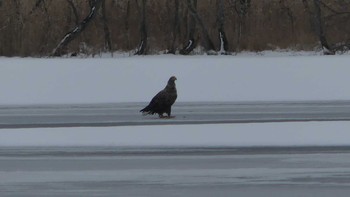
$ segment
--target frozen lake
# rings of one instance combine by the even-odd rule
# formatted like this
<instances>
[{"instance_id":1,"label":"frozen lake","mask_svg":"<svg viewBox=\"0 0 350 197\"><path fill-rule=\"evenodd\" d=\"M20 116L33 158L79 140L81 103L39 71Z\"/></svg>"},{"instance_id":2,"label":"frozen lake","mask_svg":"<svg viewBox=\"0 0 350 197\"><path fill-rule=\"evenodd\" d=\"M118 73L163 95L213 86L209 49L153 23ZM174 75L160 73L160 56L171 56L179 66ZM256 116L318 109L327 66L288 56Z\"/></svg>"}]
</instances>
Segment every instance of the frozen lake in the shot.
<instances>
[{"instance_id":1,"label":"frozen lake","mask_svg":"<svg viewBox=\"0 0 350 197\"><path fill-rule=\"evenodd\" d=\"M309 197L313 196L324 197L335 196L340 197L349 195L350 189L350 147L250 147L243 148L233 147L111 147L0 147L0 186L1 196L58 196L150 196L155 197L174 196L198 196L202 197L223 196L251 196L268 197L275 196L292 197L296 196Z\"/></svg>"},{"instance_id":2,"label":"frozen lake","mask_svg":"<svg viewBox=\"0 0 350 197\"><path fill-rule=\"evenodd\" d=\"M138 111L147 103L51 105L0 106L0 134L1 138L0 155L0 186L1 196L30 196L131 196L172 197L183 196L210 197L214 196L267 197L275 196L292 197L312 197L347 196L350 192L350 147L347 135L349 128L348 122L339 120L350 120L350 101L309 101L305 102L244 102L176 103L173 109L174 119L160 119L156 116L142 116ZM272 123L292 121L326 121L321 123ZM38 127L76 127L85 126L80 128L35 128ZM214 124L216 123L253 123L251 124ZM137 125L169 125L167 126L145 126L133 127ZM188 125L190 124L208 124L206 125ZM7 128L25 128L23 129L5 129Z\"/></svg>"},{"instance_id":3,"label":"frozen lake","mask_svg":"<svg viewBox=\"0 0 350 197\"><path fill-rule=\"evenodd\" d=\"M0 128L25 128L48 127L68 127L83 126L87 127L96 126L123 126L146 125L195 124L234 123L278 122L301 121L321 121L350 120L350 101L303 101L298 102L198 102L179 102L174 105L172 114L177 117L169 120L159 119L157 115L151 116L142 116L139 110L143 108L148 103L132 103L98 104L46 105L0 106Z\"/></svg>"}]
</instances>

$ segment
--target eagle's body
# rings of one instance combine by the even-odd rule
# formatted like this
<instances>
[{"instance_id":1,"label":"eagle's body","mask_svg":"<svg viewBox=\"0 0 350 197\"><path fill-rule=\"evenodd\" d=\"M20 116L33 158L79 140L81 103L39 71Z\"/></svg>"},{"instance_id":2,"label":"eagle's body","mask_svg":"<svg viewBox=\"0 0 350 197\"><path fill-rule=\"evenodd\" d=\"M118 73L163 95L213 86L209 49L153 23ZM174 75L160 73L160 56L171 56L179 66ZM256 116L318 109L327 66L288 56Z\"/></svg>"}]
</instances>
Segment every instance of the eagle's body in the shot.
<instances>
[{"instance_id":1,"label":"eagle's body","mask_svg":"<svg viewBox=\"0 0 350 197\"><path fill-rule=\"evenodd\" d=\"M166 86L166 87L153 97L151 101L148 106L147 106L143 109L139 111L144 113L142 114L153 114L157 113L161 118L165 116L162 115L165 113L170 117L171 117L171 106L174 104L177 97L177 92L175 83L176 77L172 76L169 80Z\"/></svg>"}]
</instances>

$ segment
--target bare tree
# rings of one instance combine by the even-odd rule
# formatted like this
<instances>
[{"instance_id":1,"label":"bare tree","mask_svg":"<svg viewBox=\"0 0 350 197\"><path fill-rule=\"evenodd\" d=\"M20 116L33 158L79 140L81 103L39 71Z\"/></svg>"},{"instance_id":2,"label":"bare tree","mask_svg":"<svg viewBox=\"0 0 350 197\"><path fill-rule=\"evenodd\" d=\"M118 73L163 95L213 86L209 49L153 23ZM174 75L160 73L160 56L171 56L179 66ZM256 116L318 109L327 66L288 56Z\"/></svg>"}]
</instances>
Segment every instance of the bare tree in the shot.
<instances>
[{"instance_id":1,"label":"bare tree","mask_svg":"<svg viewBox=\"0 0 350 197\"><path fill-rule=\"evenodd\" d=\"M236 30L237 34L237 48L239 49L242 37L242 35L246 25L246 17L248 13L248 11L251 6L251 0L233 0L234 8L238 16L238 29Z\"/></svg>"},{"instance_id":2,"label":"bare tree","mask_svg":"<svg viewBox=\"0 0 350 197\"><path fill-rule=\"evenodd\" d=\"M333 52L326 38L325 31L325 26L321 11L320 2L320 0L314 0L315 12L314 19L316 31L316 35L317 34L320 41L322 47L324 51L324 54L334 54L334 50Z\"/></svg>"},{"instance_id":3,"label":"bare tree","mask_svg":"<svg viewBox=\"0 0 350 197\"><path fill-rule=\"evenodd\" d=\"M295 37L295 16L294 16L291 8L286 5L286 0L280 0L281 11L285 14L286 14L289 20L293 36L293 39L296 40Z\"/></svg>"},{"instance_id":4,"label":"bare tree","mask_svg":"<svg viewBox=\"0 0 350 197\"><path fill-rule=\"evenodd\" d=\"M44 12L46 20L46 23L44 31L45 33L40 45L41 46L40 53L44 53L49 46L49 39L51 35L52 22L51 17L48 10L46 1L44 0L42 0L41 6Z\"/></svg>"},{"instance_id":5,"label":"bare tree","mask_svg":"<svg viewBox=\"0 0 350 197\"><path fill-rule=\"evenodd\" d=\"M14 41L15 45L15 49L18 51L20 51L22 47L23 36L24 20L21 10L21 4L22 2L18 0L14 0L13 2L15 7L15 18L16 22L15 25L15 29L16 37Z\"/></svg>"},{"instance_id":6,"label":"bare tree","mask_svg":"<svg viewBox=\"0 0 350 197\"><path fill-rule=\"evenodd\" d=\"M334 53L338 51L346 51L350 50L350 27L349 29L350 24L349 22L350 16L350 12L349 10L350 6L350 2L344 1L339 1L336 5L338 5L338 10L329 6L335 4L330 4L330 5L326 4L325 2L321 1L320 0L320 4L331 13L323 17L324 22L325 24L336 21L339 22L334 24L334 25L340 27L344 26L344 27L348 30L345 30L344 34L347 35L345 39L341 43L337 43L330 46L332 52ZM346 21L344 25L339 21Z\"/></svg>"},{"instance_id":7,"label":"bare tree","mask_svg":"<svg viewBox=\"0 0 350 197\"><path fill-rule=\"evenodd\" d=\"M197 11L197 9L193 4L188 1L188 7L191 14L199 25L201 27L202 31L204 38L203 36L204 42L204 46L207 51L214 50L215 50L215 47L212 40L211 39L209 35L208 30L203 21L199 15Z\"/></svg>"},{"instance_id":8,"label":"bare tree","mask_svg":"<svg viewBox=\"0 0 350 197\"><path fill-rule=\"evenodd\" d=\"M175 54L176 50L176 46L175 46L177 38L180 33L180 21L179 10L180 4L179 0L174 0L175 8L174 13L173 30L172 34L173 36L171 44L169 51L169 53Z\"/></svg>"},{"instance_id":9,"label":"bare tree","mask_svg":"<svg viewBox=\"0 0 350 197\"><path fill-rule=\"evenodd\" d=\"M126 32L125 37L126 37L126 41L127 49L128 49L132 48L130 46L130 33L129 35L130 27L129 21L130 19L130 0L127 0L126 11L124 23L124 27Z\"/></svg>"},{"instance_id":10,"label":"bare tree","mask_svg":"<svg viewBox=\"0 0 350 197\"><path fill-rule=\"evenodd\" d=\"M328 6L321 0L313 0L313 2L314 10L310 9L310 5L309 5L307 0L302 0L303 3L306 11L309 13L311 20L310 20L313 27L323 50L323 53L327 55L331 55L335 54L336 51L341 50L347 49L348 51L350 48L350 42L349 40L344 43L346 44L336 45L331 45L328 40L326 34L326 27L327 19L329 20L337 16L339 16L350 15L350 12L346 11L342 11L340 12ZM325 15L322 10L323 7L332 13L327 18Z\"/></svg>"},{"instance_id":11,"label":"bare tree","mask_svg":"<svg viewBox=\"0 0 350 197\"><path fill-rule=\"evenodd\" d=\"M187 6L190 16L190 20L188 24L188 40L187 44L180 52L180 54L182 54L186 55L190 53L194 49L196 45L196 41L194 37L195 30L196 28L196 24L198 24L202 31L203 36L204 46L207 51L214 50L215 50L215 47L209 35L208 30L198 13L197 10L197 0L187 0Z\"/></svg>"},{"instance_id":12,"label":"bare tree","mask_svg":"<svg viewBox=\"0 0 350 197\"><path fill-rule=\"evenodd\" d=\"M219 52L222 54L227 54L228 48L228 43L225 31L225 18L224 5L224 1L226 0L217 0L217 5L218 9L217 16L218 30L219 34L220 48Z\"/></svg>"},{"instance_id":13,"label":"bare tree","mask_svg":"<svg viewBox=\"0 0 350 197\"><path fill-rule=\"evenodd\" d=\"M209 0L205 1L193 0L170 0L162 2L154 0L63 0L59 1L51 0L0 0L0 55L7 56L50 55L60 56L69 52L78 52L79 46L83 53L84 42L89 43L86 53L93 53L97 51L108 51L117 50L132 51L141 55L166 49L171 53L190 54L198 46L203 47L205 51L214 50L223 53L232 51L247 50L257 51L275 48L284 48L293 47L297 50L312 50L316 45L323 49L325 54L333 54L339 51L344 52L350 50L350 0L266 0L262 1L242 0Z\"/></svg>"},{"instance_id":14,"label":"bare tree","mask_svg":"<svg viewBox=\"0 0 350 197\"><path fill-rule=\"evenodd\" d=\"M139 46L135 54L138 55L143 55L147 53L148 38L147 27L146 12L146 8L147 0L142 0L141 11L141 21L140 26L141 38Z\"/></svg>"},{"instance_id":15,"label":"bare tree","mask_svg":"<svg viewBox=\"0 0 350 197\"><path fill-rule=\"evenodd\" d=\"M106 13L105 0L102 0L102 4L101 9L102 13L102 17L104 28L105 47L108 51L111 51L112 49L112 44L110 36L110 30L109 30L107 18Z\"/></svg>"},{"instance_id":16,"label":"bare tree","mask_svg":"<svg viewBox=\"0 0 350 197\"><path fill-rule=\"evenodd\" d=\"M188 53L192 52L196 45L197 44L195 38L194 39L196 28L196 20L193 14L187 14L187 18L189 18L187 21L187 44L180 50L180 54L185 55L190 54ZM187 0L187 4L191 4L192 7L196 8L197 6L197 0ZM187 12L189 9L187 5L187 7Z\"/></svg>"},{"instance_id":17,"label":"bare tree","mask_svg":"<svg viewBox=\"0 0 350 197\"><path fill-rule=\"evenodd\" d=\"M61 56L63 53L67 45L83 31L86 27L92 20L96 14L102 2L102 0L90 0L90 12L88 16L79 24L72 30L66 34L57 46L53 51L52 55L55 56Z\"/></svg>"}]
</instances>

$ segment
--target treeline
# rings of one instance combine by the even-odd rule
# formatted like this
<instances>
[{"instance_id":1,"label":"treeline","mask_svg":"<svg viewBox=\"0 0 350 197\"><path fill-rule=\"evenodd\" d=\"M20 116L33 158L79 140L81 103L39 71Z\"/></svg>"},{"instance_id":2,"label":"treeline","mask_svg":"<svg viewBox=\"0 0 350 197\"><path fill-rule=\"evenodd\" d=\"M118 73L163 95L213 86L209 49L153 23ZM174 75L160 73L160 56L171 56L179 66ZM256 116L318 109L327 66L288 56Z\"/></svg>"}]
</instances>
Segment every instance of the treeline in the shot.
<instances>
[{"instance_id":1,"label":"treeline","mask_svg":"<svg viewBox=\"0 0 350 197\"><path fill-rule=\"evenodd\" d=\"M192 54L197 49L209 53L233 53L243 51L255 51L280 49L309 50L323 49L325 53L332 54L336 52L350 50L350 0L344 0L0 0L0 56L55 56L85 54L98 54L104 52L120 51L138 54L171 53L180 54Z\"/></svg>"}]
</instances>

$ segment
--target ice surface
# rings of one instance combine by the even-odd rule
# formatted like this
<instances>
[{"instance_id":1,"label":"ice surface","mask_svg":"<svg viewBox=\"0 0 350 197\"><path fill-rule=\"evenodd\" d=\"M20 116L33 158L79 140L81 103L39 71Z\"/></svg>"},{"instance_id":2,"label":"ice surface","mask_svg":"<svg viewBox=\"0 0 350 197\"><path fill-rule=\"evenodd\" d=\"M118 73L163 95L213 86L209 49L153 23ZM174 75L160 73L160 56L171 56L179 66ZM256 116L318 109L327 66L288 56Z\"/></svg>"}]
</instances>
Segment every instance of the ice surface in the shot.
<instances>
[{"instance_id":1,"label":"ice surface","mask_svg":"<svg viewBox=\"0 0 350 197\"><path fill-rule=\"evenodd\" d=\"M0 58L0 105L19 104L37 104L96 103L140 102L148 102L159 90L163 89L169 77L173 75L177 76L178 101L275 101L298 100L350 100L350 92L347 87L350 82L350 56L202 56L165 56L158 56L106 58L68 59L60 58L46 59L24 58ZM254 146L319 145L350 145L350 122L311 122L307 123L280 123L201 125L153 126L89 128L23 129L4 129L0 131L0 146L106 146L110 145L125 146Z\"/></svg>"}]
</instances>

